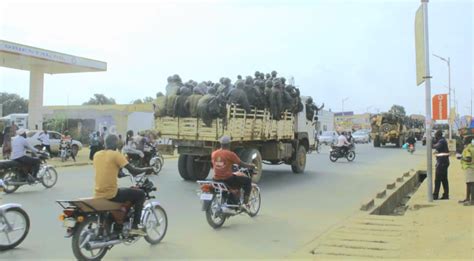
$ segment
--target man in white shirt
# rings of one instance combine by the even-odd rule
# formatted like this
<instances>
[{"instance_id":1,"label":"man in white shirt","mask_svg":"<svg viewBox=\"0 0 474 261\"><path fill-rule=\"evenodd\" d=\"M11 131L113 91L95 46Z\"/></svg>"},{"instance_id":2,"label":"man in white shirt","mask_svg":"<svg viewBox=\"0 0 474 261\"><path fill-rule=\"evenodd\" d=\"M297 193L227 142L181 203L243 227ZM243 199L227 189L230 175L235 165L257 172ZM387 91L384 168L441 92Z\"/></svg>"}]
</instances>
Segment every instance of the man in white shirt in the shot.
<instances>
[{"instance_id":1,"label":"man in white shirt","mask_svg":"<svg viewBox=\"0 0 474 261\"><path fill-rule=\"evenodd\" d=\"M341 132L341 133L338 138L338 143L336 145L343 153L347 152L348 148L351 144L348 141L345 135L345 132Z\"/></svg>"},{"instance_id":2,"label":"man in white shirt","mask_svg":"<svg viewBox=\"0 0 474 261\"><path fill-rule=\"evenodd\" d=\"M17 132L17 136L14 137L12 141L12 151L11 160L14 160L25 166L31 166L33 178L34 176L35 178L39 170L40 164L40 159L32 157L26 155L26 151L29 150L36 154L39 151L33 147L27 142L26 137L26 129L19 129Z\"/></svg>"},{"instance_id":3,"label":"man in white shirt","mask_svg":"<svg viewBox=\"0 0 474 261\"><path fill-rule=\"evenodd\" d=\"M47 150L49 154L51 154L50 143L49 135L47 131L48 130L44 130L44 132L40 133L38 137L38 138L41 142L42 147L47 149L45 150Z\"/></svg>"}]
</instances>

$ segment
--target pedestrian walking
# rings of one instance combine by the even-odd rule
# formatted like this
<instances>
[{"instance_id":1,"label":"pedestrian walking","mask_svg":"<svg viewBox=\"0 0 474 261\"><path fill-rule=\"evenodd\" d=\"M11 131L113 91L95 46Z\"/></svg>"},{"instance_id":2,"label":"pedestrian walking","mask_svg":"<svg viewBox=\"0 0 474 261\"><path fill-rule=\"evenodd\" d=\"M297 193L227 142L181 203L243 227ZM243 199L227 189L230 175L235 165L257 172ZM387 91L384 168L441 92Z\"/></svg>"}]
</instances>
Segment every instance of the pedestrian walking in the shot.
<instances>
[{"instance_id":1,"label":"pedestrian walking","mask_svg":"<svg viewBox=\"0 0 474 261\"><path fill-rule=\"evenodd\" d=\"M41 145L42 149L46 149L46 150L51 156L50 141L49 134L47 130L46 129L41 133L39 134L38 138L41 142Z\"/></svg>"},{"instance_id":2,"label":"pedestrian walking","mask_svg":"<svg viewBox=\"0 0 474 261\"><path fill-rule=\"evenodd\" d=\"M461 162L463 171L464 171L466 183L466 198L458 203L462 203L467 206L474 205L474 161L473 159L474 155L474 151L473 136L469 136L464 138L464 149L462 153Z\"/></svg>"},{"instance_id":3,"label":"pedestrian walking","mask_svg":"<svg viewBox=\"0 0 474 261\"><path fill-rule=\"evenodd\" d=\"M4 137L2 149L3 158L6 160L10 158L11 150L12 150L11 143L11 138L13 137L11 133L12 126L6 126L4 129L3 135Z\"/></svg>"},{"instance_id":4,"label":"pedestrian walking","mask_svg":"<svg viewBox=\"0 0 474 261\"><path fill-rule=\"evenodd\" d=\"M445 200L449 200L449 191L448 172L448 168L450 163L449 160L449 151L447 142L443 135L442 131L438 130L435 134L435 143L433 147L436 151L436 159L435 182L435 186L433 196L434 201L438 199ZM443 196L439 199L439 194L441 183L443 187Z\"/></svg>"},{"instance_id":5,"label":"pedestrian walking","mask_svg":"<svg viewBox=\"0 0 474 261\"><path fill-rule=\"evenodd\" d=\"M97 132L93 131L89 136L89 140L90 140L89 144L90 146L90 150L89 159L92 160L94 156L97 151L101 150L100 145L100 134L97 130Z\"/></svg>"},{"instance_id":6,"label":"pedestrian walking","mask_svg":"<svg viewBox=\"0 0 474 261\"><path fill-rule=\"evenodd\" d=\"M117 149L120 153L121 152L123 147L124 147L124 142L121 134L118 135L118 140Z\"/></svg>"}]
</instances>

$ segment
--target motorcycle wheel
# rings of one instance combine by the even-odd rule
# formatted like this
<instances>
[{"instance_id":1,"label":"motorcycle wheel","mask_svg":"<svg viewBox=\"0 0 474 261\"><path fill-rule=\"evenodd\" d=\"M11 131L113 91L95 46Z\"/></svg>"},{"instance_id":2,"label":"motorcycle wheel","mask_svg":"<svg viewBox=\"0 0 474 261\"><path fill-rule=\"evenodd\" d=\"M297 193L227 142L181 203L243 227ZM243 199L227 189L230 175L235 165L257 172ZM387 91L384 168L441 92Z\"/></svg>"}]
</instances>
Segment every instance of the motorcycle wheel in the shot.
<instances>
[{"instance_id":1,"label":"motorcycle wheel","mask_svg":"<svg viewBox=\"0 0 474 261\"><path fill-rule=\"evenodd\" d=\"M80 223L73 235L72 240L72 248L74 256L79 260L96 261L100 260L104 257L108 250L108 247L100 248L101 249L87 250L84 245L81 249L81 246L86 238L90 235L89 240L94 240L95 234L95 230L101 225L97 222L97 218L93 217L89 217L81 223Z\"/></svg>"},{"instance_id":2,"label":"motorcycle wheel","mask_svg":"<svg viewBox=\"0 0 474 261\"><path fill-rule=\"evenodd\" d=\"M26 237L29 231L30 223L29 217L26 212L22 209L18 207L14 207L7 210L4 214L5 215L0 217L0 225L1 223L3 228L0 232L0 251L6 250L14 248L20 244ZM7 228L5 222L7 219L12 227L12 231L6 231Z\"/></svg>"},{"instance_id":3,"label":"motorcycle wheel","mask_svg":"<svg viewBox=\"0 0 474 261\"><path fill-rule=\"evenodd\" d=\"M350 162L351 162L355 159L356 155L354 151L349 151L347 155L346 156L347 160Z\"/></svg>"},{"instance_id":4,"label":"motorcycle wheel","mask_svg":"<svg viewBox=\"0 0 474 261\"><path fill-rule=\"evenodd\" d=\"M216 196L215 195L206 211L206 218L209 225L215 229L220 228L224 223L226 219L226 216L221 213L220 212L219 207L220 209L220 204Z\"/></svg>"},{"instance_id":5,"label":"motorcycle wheel","mask_svg":"<svg viewBox=\"0 0 474 261\"><path fill-rule=\"evenodd\" d=\"M329 157L329 158L331 162L336 162L338 160L337 153L335 152L330 152Z\"/></svg>"},{"instance_id":6,"label":"motorcycle wheel","mask_svg":"<svg viewBox=\"0 0 474 261\"><path fill-rule=\"evenodd\" d=\"M248 215L251 217L255 217L258 213L260 209L261 205L261 197L260 192L257 186L255 185L253 185L249 199L249 206L250 204Z\"/></svg>"},{"instance_id":7,"label":"motorcycle wheel","mask_svg":"<svg viewBox=\"0 0 474 261\"><path fill-rule=\"evenodd\" d=\"M150 161L150 167L152 167L153 168L155 173L159 173L160 172L162 168L162 164L161 159L157 157L158 158L152 158Z\"/></svg>"},{"instance_id":8,"label":"motorcycle wheel","mask_svg":"<svg viewBox=\"0 0 474 261\"><path fill-rule=\"evenodd\" d=\"M49 188L53 187L57 182L58 178L58 175L56 170L52 167L48 167L45 171L44 175L42 176L41 181L44 187Z\"/></svg>"},{"instance_id":9,"label":"motorcycle wheel","mask_svg":"<svg viewBox=\"0 0 474 261\"><path fill-rule=\"evenodd\" d=\"M145 240L149 243L153 245L158 244L164 237L167 231L168 222L167 215L165 211L161 206L157 205L150 209L149 212L144 221L144 223L147 235L145 236Z\"/></svg>"},{"instance_id":10,"label":"motorcycle wheel","mask_svg":"<svg viewBox=\"0 0 474 261\"><path fill-rule=\"evenodd\" d=\"M17 181L17 173L12 170L10 170L6 172L3 178L4 184L4 192L8 194L13 193L21 186L18 185L9 185L7 184L11 181Z\"/></svg>"}]
</instances>

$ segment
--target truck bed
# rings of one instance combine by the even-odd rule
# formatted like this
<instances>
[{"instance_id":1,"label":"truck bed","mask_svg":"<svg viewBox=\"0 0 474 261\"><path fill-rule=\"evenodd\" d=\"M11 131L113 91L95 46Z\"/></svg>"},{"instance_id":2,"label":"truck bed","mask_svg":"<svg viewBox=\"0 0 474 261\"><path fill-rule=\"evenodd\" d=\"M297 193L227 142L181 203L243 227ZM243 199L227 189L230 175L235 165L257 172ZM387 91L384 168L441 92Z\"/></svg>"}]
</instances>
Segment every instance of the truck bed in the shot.
<instances>
[{"instance_id":1,"label":"truck bed","mask_svg":"<svg viewBox=\"0 0 474 261\"><path fill-rule=\"evenodd\" d=\"M278 140L293 139L295 134L294 130L295 120L293 115L289 112L283 112L281 120L277 121L272 119L269 111L265 110L253 110L248 114L242 109L234 105L227 105L227 114L225 119L214 119L211 126L208 128L200 118L186 117L187 118L173 117L159 117L155 119L155 130L160 133L162 137L177 140L210 141L214 142L219 140L221 136L226 135L230 136L233 141L257 141Z\"/></svg>"}]
</instances>

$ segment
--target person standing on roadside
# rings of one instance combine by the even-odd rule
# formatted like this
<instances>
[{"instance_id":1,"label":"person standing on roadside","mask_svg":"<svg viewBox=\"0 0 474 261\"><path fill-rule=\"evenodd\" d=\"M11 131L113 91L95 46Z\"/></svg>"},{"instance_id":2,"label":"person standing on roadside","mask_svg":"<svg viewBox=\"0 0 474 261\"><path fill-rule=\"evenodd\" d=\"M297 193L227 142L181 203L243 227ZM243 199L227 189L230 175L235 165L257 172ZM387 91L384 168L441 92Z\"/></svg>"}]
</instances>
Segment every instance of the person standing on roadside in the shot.
<instances>
[{"instance_id":1,"label":"person standing on roadside","mask_svg":"<svg viewBox=\"0 0 474 261\"><path fill-rule=\"evenodd\" d=\"M474 205L474 151L473 136L468 136L464 138L464 143L465 147L462 153L461 162L462 168L464 171L466 182L466 199L459 201L459 203L462 203L467 206Z\"/></svg>"},{"instance_id":2,"label":"person standing on roadside","mask_svg":"<svg viewBox=\"0 0 474 261\"><path fill-rule=\"evenodd\" d=\"M50 143L49 134L47 130L45 129L44 131L39 134L38 138L41 142L41 146L43 150L45 148L47 152L51 155Z\"/></svg>"},{"instance_id":3,"label":"person standing on roadside","mask_svg":"<svg viewBox=\"0 0 474 261\"><path fill-rule=\"evenodd\" d=\"M124 146L124 142L121 134L118 135L118 140L117 149L120 153L121 152Z\"/></svg>"},{"instance_id":4,"label":"person standing on roadside","mask_svg":"<svg viewBox=\"0 0 474 261\"><path fill-rule=\"evenodd\" d=\"M90 147L89 159L92 160L93 160L94 154L98 151L100 150L100 145L99 134L98 130L97 132L93 131L89 136L90 144L89 143Z\"/></svg>"},{"instance_id":5,"label":"person standing on roadside","mask_svg":"<svg viewBox=\"0 0 474 261\"><path fill-rule=\"evenodd\" d=\"M450 164L449 159L449 151L448 144L446 140L443 136L442 130L438 130L435 134L435 142L433 146L437 153L436 156L435 184L433 196L434 201L438 199L445 200L449 200L449 191L448 172L448 168ZM443 189L443 196L439 199L439 191L442 183Z\"/></svg>"}]
</instances>

